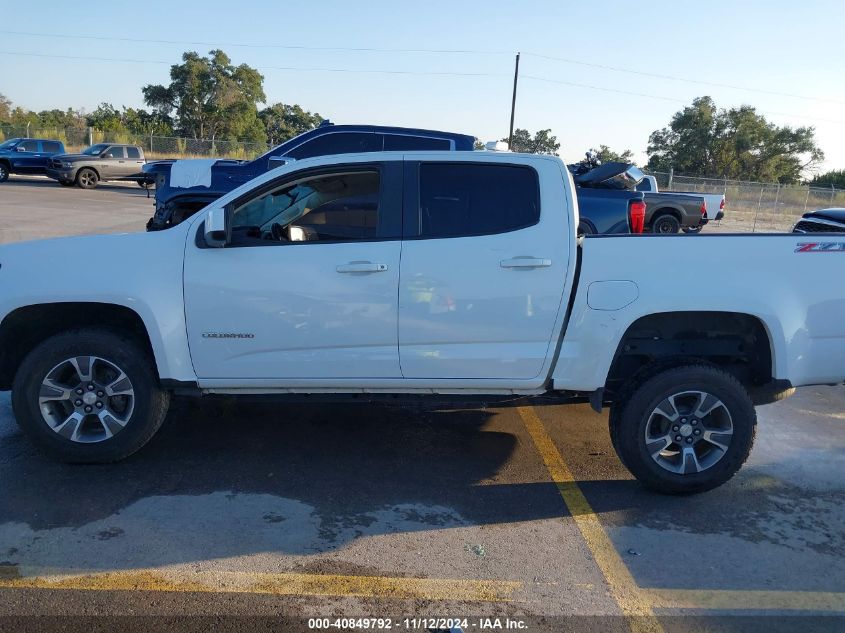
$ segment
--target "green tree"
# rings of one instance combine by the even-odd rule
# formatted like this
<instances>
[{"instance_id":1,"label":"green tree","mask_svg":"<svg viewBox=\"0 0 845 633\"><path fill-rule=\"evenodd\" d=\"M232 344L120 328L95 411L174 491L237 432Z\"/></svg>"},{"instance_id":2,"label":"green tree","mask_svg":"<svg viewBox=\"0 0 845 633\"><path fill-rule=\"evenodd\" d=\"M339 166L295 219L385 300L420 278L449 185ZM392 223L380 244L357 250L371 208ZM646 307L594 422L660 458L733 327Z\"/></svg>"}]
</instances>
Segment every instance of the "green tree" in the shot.
<instances>
[{"instance_id":1,"label":"green tree","mask_svg":"<svg viewBox=\"0 0 845 633\"><path fill-rule=\"evenodd\" d=\"M185 52L182 57L182 63L171 66L169 85L147 85L142 89L145 103L161 115L173 116L179 132L190 137L264 142L266 138L263 125L258 116L257 104L264 102L266 98L263 89L263 76L255 69L245 64L235 66L222 50L211 50L208 57L201 57L197 52Z\"/></svg>"},{"instance_id":2,"label":"green tree","mask_svg":"<svg viewBox=\"0 0 845 633\"><path fill-rule=\"evenodd\" d=\"M613 162L633 163L633 152L628 149L624 150L622 153L618 153L610 149L608 145L601 144L598 149L591 149L590 151L596 152L598 158L602 163Z\"/></svg>"},{"instance_id":3,"label":"green tree","mask_svg":"<svg viewBox=\"0 0 845 633\"><path fill-rule=\"evenodd\" d=\"M649 158L647 167L652 170L667 170L671 167L680 172L702 176L790 183L799 182L802 173L819 164L825 156L816 144L814 127L781 127L769 122L751 106L744 105L736 108L718 109L711 97L696 98L691 105L676 113L667 127L655 131L650 135L648 148Z\"/></svg>"},{"instance_id":4,"label":"green tree","mask_svg":"<svg viewBox=\"0 0 845 633\"><path fill-rule=\"evenodd\" d=\"M11 116L11 109L12 103L4 94L0 93L0 122L4 123L9 121Z\"/></svg>"},{"instance_id":5,"label":"green tree","mask_svg":"<svg viewBox=\"0 0 845 633\"><path fill-rule=\"evenodd\" d=\"M840 188L845 189L845 169L841 170L833 170L816 176L807 183L813 186L820 186Z\"/></svg>"},{"instance_id":6,"label":"green tree","mask_svg":"<svg viewBox=\"0 0 845 633\"><path fill-rule=\"evenodd\" d=\"M532 137L528 130L518 128L514 130L512 143L510 147L511 151L523 153L544 154L556 155L561 145L557 141L556 137L552 135L550 129L540 130ZM503 141L507 142L508 138L504 138Z\"/></svg>"},{"instance_id":7,"label":"green tree","mask_svg":"<svg viewBox=\"0 0 845 633\"><path fill-rule=\"evenodd\" d=\"M322 122L323 118L320 114L308 112L296 104L292 105L281 103L276 103L260 111L258 115L264 126L268 144L272 146L277 145L300 134L315 128Z\"/></svg>"}]
</instances>

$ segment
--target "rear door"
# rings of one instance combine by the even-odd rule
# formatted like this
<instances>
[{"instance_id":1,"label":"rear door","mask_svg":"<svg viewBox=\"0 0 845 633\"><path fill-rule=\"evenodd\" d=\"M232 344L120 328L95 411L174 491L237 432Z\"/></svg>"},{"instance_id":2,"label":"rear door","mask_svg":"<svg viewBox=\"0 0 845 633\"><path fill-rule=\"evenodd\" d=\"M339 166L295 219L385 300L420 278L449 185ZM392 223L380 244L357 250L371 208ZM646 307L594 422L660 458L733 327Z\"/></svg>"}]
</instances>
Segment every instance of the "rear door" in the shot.
<instances>
[{"instance_id":1,"label":"rear door","mask_svg":"<svg viewBox=\"0 0 845 633\"><path fill-rule=\"evenodd\" d=\"M557 161L531 161L547 172L542 179L536 168L514 156L513 163L480 161L406 162L404 238L400 279L399 344L402 373L405 378L434 380L501 379L542 382L550 364L554 334L559 331L561 310L570 258L569 247L574 230L569 224L571 214Z\"/></svg>"},{"instance_id":2,"label":"rear door","mask_svg":"<svg viewBox=\"0 0 845 633\"><path fill-rule=\"evenodd\" d=\"M42 141L42 150L40 159L38 165L40 169L46 169L49 165L50 160L53 155L63 153L63 148L60 142L54 141Z\"/></svg>"}]
</instances>

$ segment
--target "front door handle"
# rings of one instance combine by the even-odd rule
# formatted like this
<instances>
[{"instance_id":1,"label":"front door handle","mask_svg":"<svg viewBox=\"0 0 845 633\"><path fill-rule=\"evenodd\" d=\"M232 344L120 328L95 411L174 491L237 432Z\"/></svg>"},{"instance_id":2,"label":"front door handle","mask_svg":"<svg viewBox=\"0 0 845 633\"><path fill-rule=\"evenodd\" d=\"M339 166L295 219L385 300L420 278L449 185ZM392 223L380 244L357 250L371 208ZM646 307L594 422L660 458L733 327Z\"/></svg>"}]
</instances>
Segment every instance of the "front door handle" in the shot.
<instances>
[{"instance_id":1,"label":"front door handle","mask_svg":"<svg viewBox=\"0 0 845 633\"><path fill-rule=\"evenodd\" d=\"M383 272L388 270L387 264L367 262L351 262L347 264L337 266L335 270L339 273L370 273Z\"/></svg>"},{"instance_id":2,"label":"front door handle","mask_svg":"<svg viewBox=\"0 0 845 633\"><path fill-rule=\"evenodd\" d=\"M501 260L499 265L503 268L529 268L550 267L552 263L551 259L544 258L524 257L516 257L509 259Z\"/></svg>"}]
</instances>

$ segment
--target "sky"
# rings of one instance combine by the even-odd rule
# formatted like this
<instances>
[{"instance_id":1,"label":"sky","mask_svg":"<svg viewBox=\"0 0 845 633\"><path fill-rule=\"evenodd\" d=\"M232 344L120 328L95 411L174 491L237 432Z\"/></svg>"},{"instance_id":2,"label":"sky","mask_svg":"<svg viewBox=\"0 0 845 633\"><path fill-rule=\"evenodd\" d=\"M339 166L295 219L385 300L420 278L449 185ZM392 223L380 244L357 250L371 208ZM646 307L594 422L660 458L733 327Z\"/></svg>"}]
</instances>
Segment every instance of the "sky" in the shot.
<instances>
[{"instance_id":1,"label":"sky","mask_svg":"<svg viewBox=\"0 0 845 633\"><path fill-rule=\"evenodd\" d=\"M203 53L221 47L236 64L245 63L261 70L268 102L297 103L338 123L362 123L434 128L471 134L484 141L505 137L508 133L515 52L522 52L515 125L533 131L550 128L561 144L560 156L569 161L578 160L587 149L603 143L618 151L631 148L642 165L650 132L667 125L673 114L698 96L711 95L720 108L750 104L777 125L815 126L817 142L826 154L824 169L845 169L845 47L841 41L845 7L841 0L770 1L574 2L560 0L482 1L473 0L257 1L194 0L96 3L95 11L69 11L66 3L0 0L7 7L0 29L0 91L16 104L32 110L73 107L90 111L102 102L143 108L142 85L169 82L169 69L187 49Z\"/></svg>"}]
</instances>

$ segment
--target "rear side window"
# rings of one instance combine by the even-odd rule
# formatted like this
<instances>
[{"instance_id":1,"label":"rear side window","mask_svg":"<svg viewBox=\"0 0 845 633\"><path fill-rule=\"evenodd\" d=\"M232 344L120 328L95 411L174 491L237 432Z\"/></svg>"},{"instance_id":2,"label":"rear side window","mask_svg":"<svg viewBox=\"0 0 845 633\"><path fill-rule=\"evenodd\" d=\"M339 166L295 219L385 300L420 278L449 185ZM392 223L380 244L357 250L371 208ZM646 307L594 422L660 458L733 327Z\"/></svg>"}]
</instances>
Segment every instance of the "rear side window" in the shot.
<instances>
[{"instance_id":1,"label":"rear side window","mask_svg":"<svg viewBox=\"0 0 845 633\"><path fill-rule=\"evenodd\" d=\"M440 238L492 234L509 232L536 224L540 217L539 181L535 171L527 167L492 164L459 164L422 163L420 167L420 237L425 238Z\"/></svg>"},{"instance_id":2,"label":"rear side window","mask_svg":"<svg viewBox=\"0 0 845 633\"><path fill-rule=\"evenodd\" d=\"M60 143L51 141L44 141L42 144L44 153L58 153L62 151L62 147Z\"/></svg>"},{"instance_id":3,"label":"rear side window","mask_svg":"<svg viewBox=\"0 0 845 633\"><path fill-rule=\"evenodd\" d=\"M327 156L331 154L352 154L360 152L377 152L381 150L381 140L378 135L370 132L338 132L334 134L326 134L306 142L288 152L288 156L300 160L314 156Z\"/></svg>"},{"instance_id":4,"label":"rear side window","mask_svg":"<svg viewBox=\"0 0 845 633\"><path fill-rule=\"evenodd\" d=\"M119 146L110 147L105 154L105 157L112 158L124 158L124 148Z\"/></svg>"},{"instance_id":5,"label":"rear side window","mask_svg":"<svg viewBox=\"0 0 845 633\"><path fill-rule=\"evenodd\" d=\"M127 147L126 149L127 153L127 157L131 159L140 159L141 155L139 149L136 147Z\"/></svg>"},{"instance_id":6,"label":"rear side window","mask_svg":"<svg viewBox=\"0 0 845 633\"><path fill-rule=\"evenodd\" d=\"M384 134L384 151L408 151L447 150L451 150L451 144L449 140L436 138L390 134Z\"/></svg>"},{"instance_id":7,"label":"rear side window","mask_svg":"<svg viewBox=\"0 0 845 633\"><path fill-rule=\"evenodd\" d=\"M379 136L373 133L362 133L346 132L344 133L329 133L306 142L302 145L288 152L287 155L298 160L311 157L327 155L379 151L381 150L381 140Z\"/></svg>"}]
</instances>

